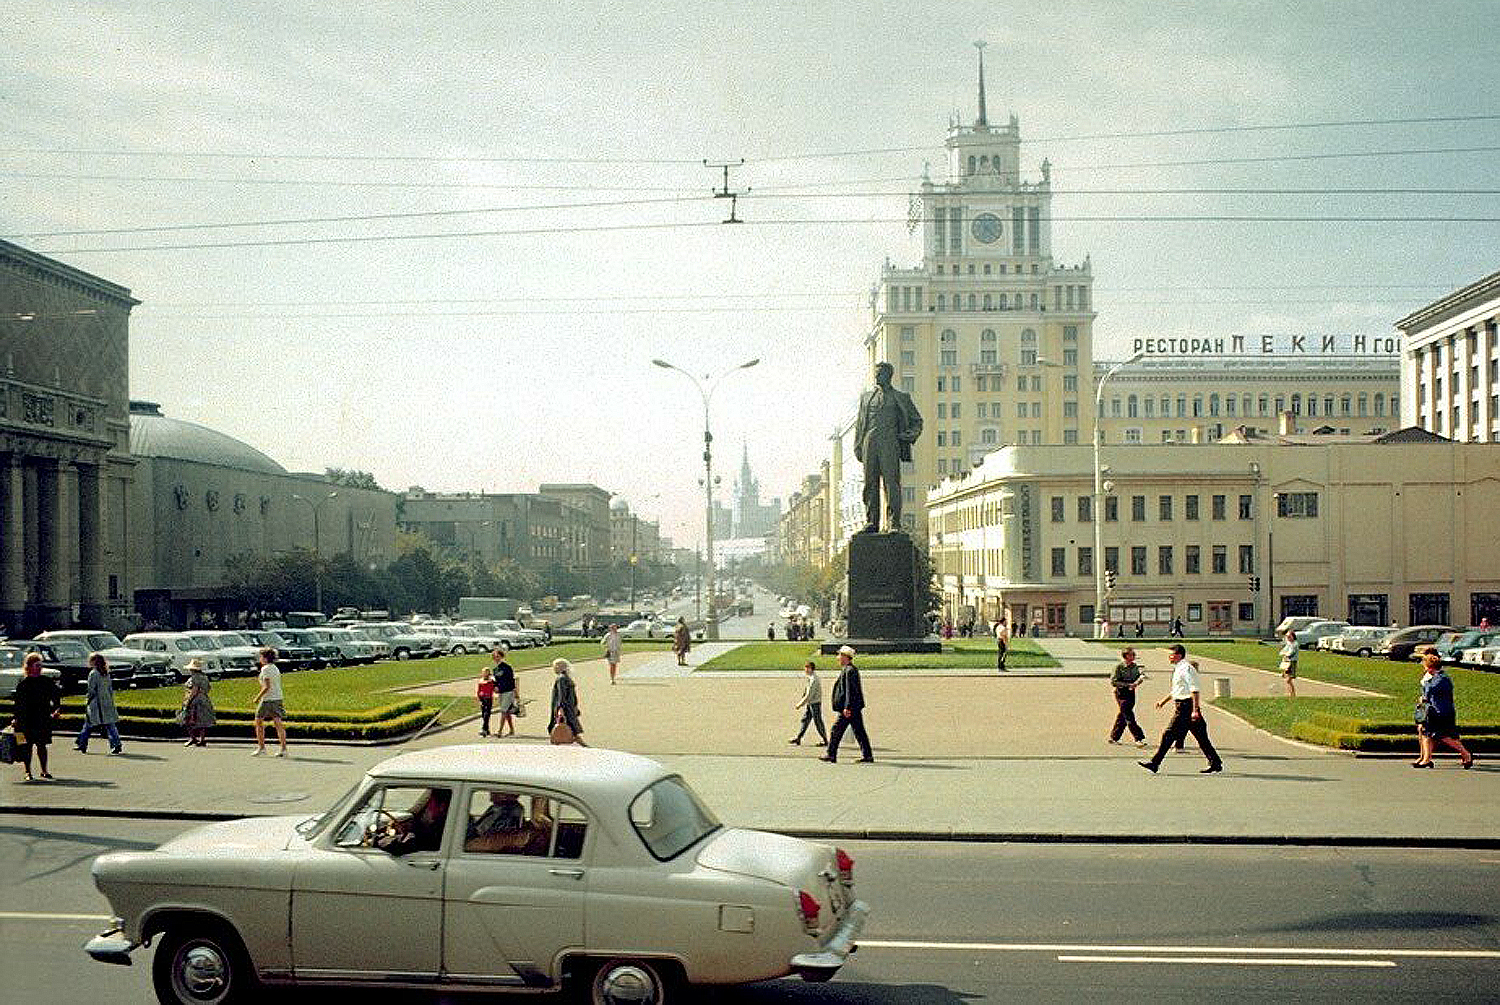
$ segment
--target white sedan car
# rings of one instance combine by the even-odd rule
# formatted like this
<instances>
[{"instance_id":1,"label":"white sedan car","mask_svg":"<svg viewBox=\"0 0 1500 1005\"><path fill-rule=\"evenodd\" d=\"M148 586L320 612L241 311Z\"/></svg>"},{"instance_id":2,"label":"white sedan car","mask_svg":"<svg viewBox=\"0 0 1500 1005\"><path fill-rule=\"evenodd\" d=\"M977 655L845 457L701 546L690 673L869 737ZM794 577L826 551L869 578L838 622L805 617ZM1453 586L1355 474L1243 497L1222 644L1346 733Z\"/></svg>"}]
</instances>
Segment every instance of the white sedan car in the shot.
<instances>
[{"instance_id":1,"label":"white sedan car","mask_svg":"<svg viewBox=\"0 0 1500 1005\"><path fill-rule=\"evenodd\" d=\"M681 778L643 756L579 746L451 746L402 754L375 766L359 784L320 816L246 819L197 827L152 851L114 852L95 859L93 879L118 916L116 926L84 947L95 960L129 965L134 949L156 941L151 973L158 998L169 1005L215 1005L262 1000L261 985L404 987L432 992L576 988L597 1005L657 1005L689 996L687 985L744 983L796 974L809 981L828 981L849 955L869 909L853 897L852 860L840 849L789 837L721 826Z\"/></svg>"}]
</instances>

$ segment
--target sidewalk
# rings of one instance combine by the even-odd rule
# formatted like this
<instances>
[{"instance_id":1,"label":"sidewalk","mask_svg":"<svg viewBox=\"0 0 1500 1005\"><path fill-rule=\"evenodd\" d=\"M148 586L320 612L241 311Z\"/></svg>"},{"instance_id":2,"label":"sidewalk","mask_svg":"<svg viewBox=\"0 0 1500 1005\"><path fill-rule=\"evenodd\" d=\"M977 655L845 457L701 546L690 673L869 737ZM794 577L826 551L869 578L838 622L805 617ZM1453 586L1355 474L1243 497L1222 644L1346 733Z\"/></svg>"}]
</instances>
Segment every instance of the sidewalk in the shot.
<instances>
[{"instance_id":1,"label":"sidewalk","mask_svg":"<svg viewBox=\"0 0 1500 1005\"><path fill-rule=\"evenodd\" d=\"M866 719L877 763L853 764L857 751L848 735L839 765L821 763L815 736L798 748L785 742L797 726L798 675L757 676L681 674L671 654L627 653L618 685L609 686L603 660L581 661L574 666L585 736L591 744L643 753L684 774L726 824L818 835L1044 840L1089 839L1432 842L1444 840L1500 844L1500 762L1461 772L1450 758L1428 773L1412 771L1400 760L1364 760L1280 740L1214 708L1206 711L1211 734L1226 762L1224 775L1200 776L1203 761L1190 740L1186 754L1170 754L1156 777L1133 764L1148 751L1104 743L1115 709L1109 686L1094 669L1089 676L866 676ZM479 740L472 721L396 746L365 747L295 744L288 759L250 758L248 745L223 743L200 750L165 742L127 741L124 756L76 755L63 736L52 746L55 782L22 784L16 767L0 768L0 810L147 811L165 814L313 814L337 797L368 767L404 749L481 742L498 759L512 742L545 742L552 670L541 668L520 673L520 691L532 704L515 740ZM1148 649L1138 716L1154 742L1166 719L1151 706L1169 681L1163 652ZM1235 694L1265 695L1280 676L1204 661L1204 676L1228 676ZM1058 657L1073 667L1103 664L1098 646L1058 646ZM469 698L473 683L464 680L428 690ZM1308 694L1350 692L1303 680ZM716 656L712 643L694 648L694 663Z\"/></svg>"}]
</instances>

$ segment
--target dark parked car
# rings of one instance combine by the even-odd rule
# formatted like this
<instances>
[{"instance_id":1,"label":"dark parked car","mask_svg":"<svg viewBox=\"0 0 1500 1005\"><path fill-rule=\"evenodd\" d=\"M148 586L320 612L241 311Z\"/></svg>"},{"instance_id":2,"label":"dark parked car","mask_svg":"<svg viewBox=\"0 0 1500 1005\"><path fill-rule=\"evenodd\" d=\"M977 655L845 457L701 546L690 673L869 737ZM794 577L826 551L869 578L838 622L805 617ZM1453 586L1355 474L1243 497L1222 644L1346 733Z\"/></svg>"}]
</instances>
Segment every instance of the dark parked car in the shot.
<instances>
[{"instance_id":1,"label":"dark parked car","mask_svg":"<svg viewBox=\"0 0 1500 1005\"><path fill-rule=\"evenodd\" d=\"M254 630L237 633L259 646L276 649L278 667L285 670L301 670L323 665L313 648L284 637L280 631L266 630Z\"/></svg>"},{"instance_id":2,"label":"dark parked car","mask_svg":"<svg viewBox=\"0 0 1500 1005\"><path fill-rule=\"evenodd\" d=\"M1457 663L1464 650L1485 646L1490 644L1500 637L1500 631L1481 632L1477 629L1467 629L1460 631L1448 632L1441 636L1434 645L1441 659L1446 663Z\"/></svg>"},{"instance_id":3,"label":"dark parked car","mask_svg":"<svg viewBox=\"0 0 1500 1005\"><path fill-rule=\"evenodd\" d=\"M82 643L72 640L43 641L39 640L8 640L5 645L28 652L38 652L42 657L44 668L58 670L60 675L59 684L64 692L83 692L90 668L87 661L92 652ZM109 663L111 681L116 690L133 686L134 672L132 665Z\"/></svg>"},{"instance_id":4,"label":"dark parked car","mask_svg":"<svg viewBox=\"0 0 1500 1005\"><path fill-rule=\"evenodd\" d=\"M1430 625L1420 625L1394 631L1385 638L1376 650L1376 655L1384 656L1391 660L1404 661L1410 660L1418 649L1434 644L1442 635L1454 631L1450 626Z\"/></svg>"},{"instance_id":5,"label":"dark parked car","mask_svg":"<svg viewBox=\"0 0 1500 1005\"><path fill-rule=\"evenodd\" d=\"M290 644L299 647L310 648L314 653L312 669L321 669L328 666L340 666L345 662L342 651L337 644L321 639L310 629L276 629L276 634Z\"/></svg>"},{"instance_id":6,"label":"dark parked car","mask_svg":"<svg viewBox=\"0 0 1500 1005\"><path fill-rule=\"evenodd\" d=\"M130 679L135 687L154 687L175 684L179 678L171 666L167 656L125 646L113 633L99 629L66 629L40 633L36 641L54 645L65 641L85 647L85 656L97 652L105 656L111 668L112 680L119 686L119 673L127 669L131 671ZM82 678L87 676L86 662Z\"/></svg>"}]
</instances>

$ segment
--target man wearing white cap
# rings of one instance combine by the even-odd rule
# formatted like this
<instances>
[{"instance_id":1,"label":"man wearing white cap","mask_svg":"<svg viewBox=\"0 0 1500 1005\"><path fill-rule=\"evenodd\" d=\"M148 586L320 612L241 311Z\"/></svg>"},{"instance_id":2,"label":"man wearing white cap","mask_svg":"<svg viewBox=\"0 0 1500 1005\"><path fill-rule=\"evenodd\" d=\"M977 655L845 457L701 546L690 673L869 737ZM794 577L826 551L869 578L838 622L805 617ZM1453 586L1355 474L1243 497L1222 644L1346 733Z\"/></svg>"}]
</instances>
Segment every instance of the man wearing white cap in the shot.
<instances>
[{"instance_id":1,"label":"man wearing white cap","mask_svg":"<svg viewBox=\"0 0 1500 1005\"><path fill-rule=\"evenodd\" d=\"M846 729L852 728L863 755L859 760L863 763L873 763L872 751L864 726L862 712L865 704L858 670L853 664L855 649L845 644L837 651L841 669L831 692L831 706L835 714L835 720L830 733L827 752L819 759L831 763L836 762L838 746Z\"/></svg>"}]
</instances>

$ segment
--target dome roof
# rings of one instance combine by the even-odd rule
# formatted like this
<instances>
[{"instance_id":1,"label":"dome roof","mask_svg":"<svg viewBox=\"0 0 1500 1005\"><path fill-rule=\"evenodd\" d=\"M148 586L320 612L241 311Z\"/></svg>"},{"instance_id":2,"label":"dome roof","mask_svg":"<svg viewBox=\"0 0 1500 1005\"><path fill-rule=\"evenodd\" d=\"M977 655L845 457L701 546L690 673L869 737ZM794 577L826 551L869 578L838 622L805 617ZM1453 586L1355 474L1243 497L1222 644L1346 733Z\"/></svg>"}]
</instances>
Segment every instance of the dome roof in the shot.
<instances>
[{"instance_id":1,"label":"dome roof","mask_svg":"<svg viewBox=\"0 0 1500 1005\"><path fill-rule=\"evenodd\" d=\"M155 402L130 401L130 451L137 456L172 458L266 474L287 474L286 470L271 458L241 441L201 425L164 416Z\"/></svg>"}]
</instances>

